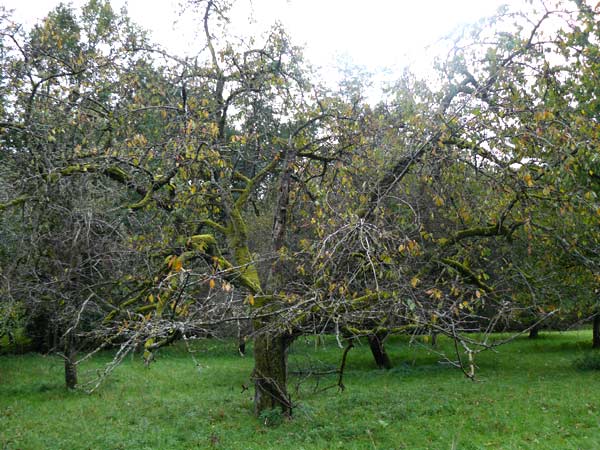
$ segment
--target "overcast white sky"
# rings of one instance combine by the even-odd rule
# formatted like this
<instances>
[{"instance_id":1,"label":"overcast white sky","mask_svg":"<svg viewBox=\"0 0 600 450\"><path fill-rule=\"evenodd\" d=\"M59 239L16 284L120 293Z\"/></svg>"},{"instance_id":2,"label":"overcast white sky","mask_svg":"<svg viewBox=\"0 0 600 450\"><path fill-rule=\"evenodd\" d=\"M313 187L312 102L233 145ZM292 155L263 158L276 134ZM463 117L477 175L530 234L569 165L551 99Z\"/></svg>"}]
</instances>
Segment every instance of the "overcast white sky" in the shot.
<instances>
[{"instance_id":1,"label":"overcast white sky","mask_svg":"<svg viewBox=\"0 0 600 450\"><path fill-rule=\"evenodd\" d=\"M494 13L500 5L507 3L519 3L525 0L253 0L238 0L233 22L235 29L257 31L265 28L276 20L282 22L297 44L305 45L307 58L318 67L332 65L340 57L374 72L387 68L395 71L402 67L418 63L426 48L460 25ZM173 24L178 18L180 0L111 0L115 10L128 3L128 12L135 22L152 31L154 40L179 53L185 53L187 49L186 42L194 42L189 18L180 19L180 25L174 29ZM60 0L1 0L3 5L15 10L16 18L29 23L44 16L46 12L58 4ZM257 23L252 27L248 26L250 10ZM76 6L83 4L85 0L73 0L72 4Z\"/></svg>"}]
</instances>

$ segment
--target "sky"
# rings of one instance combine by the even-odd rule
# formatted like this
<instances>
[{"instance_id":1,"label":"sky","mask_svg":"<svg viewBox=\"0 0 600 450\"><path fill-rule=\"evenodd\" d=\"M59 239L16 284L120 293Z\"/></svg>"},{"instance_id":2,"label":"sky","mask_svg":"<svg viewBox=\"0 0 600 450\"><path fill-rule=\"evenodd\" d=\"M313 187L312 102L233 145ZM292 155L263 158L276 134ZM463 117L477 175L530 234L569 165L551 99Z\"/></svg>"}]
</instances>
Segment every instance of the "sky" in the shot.
<instances>
[{"instance_id":1,"label":"sky","mask_svg":"<svg viewBox=\"0 0 600 450\"><path fill-rule=\"evenodd\" d=\"M501 5L512 2L519 4L518 0L267 0L238 0L233 14L232 27L242 33L261 33L277 20L282 23L296 44L305 46L305 56L316 67L330 68L342 61L363 67L370 72L398 73L403 67L419 65L428 53L427 49L459 26L493 14ZM180 17L180 0L112 0L113 8L119 9L126 4L130 15L134 21L152 32L153 39L169 49L180 54L188 53L190 46L185 44L197 42L193 34L198 28L189 15ZM43 17L46 12L58 4L61 0L2 0L2 4L10 9L14 9L17 20L29 24ZM72 0L72 4L79 7L84 0Z\"/></svg>"}]
</instances>

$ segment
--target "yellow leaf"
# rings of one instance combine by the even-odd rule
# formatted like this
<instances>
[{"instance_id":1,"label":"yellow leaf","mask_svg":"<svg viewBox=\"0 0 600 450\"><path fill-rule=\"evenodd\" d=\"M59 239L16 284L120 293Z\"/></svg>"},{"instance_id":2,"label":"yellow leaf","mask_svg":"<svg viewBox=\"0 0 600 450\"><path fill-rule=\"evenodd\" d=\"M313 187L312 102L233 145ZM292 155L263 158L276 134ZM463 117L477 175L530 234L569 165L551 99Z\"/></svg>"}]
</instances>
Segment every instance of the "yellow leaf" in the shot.
<instances>
[{"instance_id":1,"label":"yellow leaf","mask_svg":"<svg viewBox=\"0 0 600 450\"><path fill-rule=\"evenodd\" d=\"M178 272L182 270L182 262L179 258L175 258L172 265L172 270L176 272Z\"/></svg>"},{"instance_id":2,"label":"yellow leaf","mask_svg":"<svg viewBox=\"0 0 600 450\"><path fill-rule=\"evenodd\" d=\"M524 180L528 187L532 187L533 186L533 182L532 177L530 174L525 174L524 179Z\"/></svg>"},{"instance_id":3,"label":"yellow leaf","mask_svg":"<svg viewBox=\"0 0 600 450\"><path fill-rule=\"evenodd\" d=\"M441 299L443 294L442 293L439 289L434 288L426 291L426 292L430 297L438 300Z\"/></svg>"},{"instance_id":4,"label":"yellow leaf","mask_svg":"<svg viewBox=\"0 0 600 450\"><path fill-rule=\"evenodd\" d=\"M249 294L247 298L248 302L250 305L254 305L254 302L255 304L254 298L252 294Z\"/></svg>"},{"instance_id":5,"label":"yellow leaf","mask_svg":"<svg viewBox=\"0 0 600 450\"><path fill-rule=\"evenodd\" d=\"M214 279L210 279L209 284L209 286L212 290L215 286L215 282Z\"/></svg>"},{"instance_id":6,"label":"yellow leaf","mask_svg":"<svg viewBox=\"0 0 600 450\"><path fill-rule=\"evenodd\" d=\"M420 281L416 276L411 279L410 283L413 288L416 288L417 286L420 282Z\"/></svg>"}]
</instances>

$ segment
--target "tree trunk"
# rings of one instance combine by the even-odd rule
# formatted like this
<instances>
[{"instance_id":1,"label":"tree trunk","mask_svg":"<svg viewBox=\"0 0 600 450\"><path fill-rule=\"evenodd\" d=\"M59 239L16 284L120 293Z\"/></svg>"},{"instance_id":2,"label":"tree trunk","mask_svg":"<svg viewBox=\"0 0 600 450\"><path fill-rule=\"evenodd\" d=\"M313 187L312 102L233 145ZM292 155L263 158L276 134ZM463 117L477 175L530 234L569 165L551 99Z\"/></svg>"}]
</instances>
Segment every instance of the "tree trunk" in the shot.
<instances>
[{"instance_id":1,"label":"tree trunk","mask_svg":"<svg viewBox=\"0 0 600 450\"><path fill-rule=\"evenodd\" d=\"M241 336L243 337L238 337L238 351L241 357L246 355L246 341L245 337Z\"/></svg>"},{"instance_id":2,"label":"tree trunk","mask_svg":"<svg viewBox=\"0 0 600 450\"><path fill-rule=\"evenodd\" d=\"M64 360L65 378L65 382L67 389L75 389L77 382L77 366L75 363L75 356L76 354L74 342L74 338L71 336L67 336L65 344Z\"/></svg>"},{"instance_id":3,"label":"tree trunk","mask_svg":"<svg viewBox=\"0 0 600 450\"><path fill-rule=\"evenodd\" d=\"M238 347L238 351L241 356L245 356L246 354L246 334L242 329L242 325L240 320L238 320L237 323L237 333Z\"/></svg>"},{"instance_id":4,"label":"tree trunk","mask_svg":"<svg viewBox=\"0 0 600 450\"><path fill-rule=\"evenodd\" d=\"M260 333L260 329L265 326L258 320L254 327L259 333L254 341L254 352L255 366L254 370L255 390L254 406L257 417L264 411L277 408L286 416L290 416L292 411L290 398L287 392L287 351L292 338L288 335L272 332ZM288 212L292 180L293 166L297 153L295 148L291 147L285 150L283 161L283 170L279 183L277 201L274 216L272 235L272 245L273 253L277 255L284 248L288 222ZM277 257L270 268L266 284L266 291L275 291L284 283L285 275L285 265L281 257Z\"/></svg>"},{"instance_id":5,"label":"tree trunk","mask_svg":"<svg viewBox=\"0 0 600 450\"><path fill-rule=\"evenodd\" d=\"M430 335L431 345L432 347L436 347L437 345L437 341L438 333L435 331L431 331Z\"/></svg>"},{"instance_id":6,"label":"tree trunk","mask_svg":"<svg viewBox=\"0 0 600 450\"><path fill-rule=\"evenodd\" d=\"M536 325L529 330L529 339L534 339L538 338L539 334L539 327Z\"/></svg>"},{"instance_id":7,"label":"tree trunk","mask_svg":"<svg viewBox=\"0 0 600 450\"><path fill-rule=\"evenodd\" d=\"M391 361L385 349L384 344L385 335L372 334L368 336L368 340L370 348L378 368L391 369L392 367Z\"/></svg>"},{"instance_id":8,"label":"tree trunk","mask_svg":"<svg viewBox=\"0 0 600 450\"><path fill-rule=\"evenodd\" d=\"M600 313L599 313L594 316L593 323L593 341L592 346L595 350L596 349L600 348Z\"/></svg>"},{"instance_id":9,"label":"tree trunk","mask_svg":"<svg viewBox=\"0 0 600 450\"><path fill-rule=\"evenodd\" d=\"M275 336L266 333L257 335L254 341L254 354L255 366L253 376L255 383L255 394L254 401L255 413L258 417L263 411L279 408L285 416L291 415L291 403L287 391L287 353L289 342L289 338L282 335Z\"/></svg>"}]
</instances>

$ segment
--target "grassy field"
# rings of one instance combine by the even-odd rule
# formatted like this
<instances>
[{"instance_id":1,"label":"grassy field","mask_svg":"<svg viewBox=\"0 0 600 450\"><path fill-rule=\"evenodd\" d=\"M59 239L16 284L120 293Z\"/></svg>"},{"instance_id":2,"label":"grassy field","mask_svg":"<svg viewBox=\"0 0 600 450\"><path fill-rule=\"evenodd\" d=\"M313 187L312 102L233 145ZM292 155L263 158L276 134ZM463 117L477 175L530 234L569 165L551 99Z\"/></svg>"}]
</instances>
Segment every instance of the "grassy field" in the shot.
<instances>
[{"instance_id":1,"label":"grassy field","mask_svg":"<svg viewBox=\"0 0 600 450\"><path fill-rule=\"evenodd\" d=\"M126 361L100 390L93 394L65 391L62 382L62 365L59 359L34 355L0 357L0 449L186 449L201 448L248 449L600 449L600 372L577 370L572 363L587 351L591 338L590 331L566 333L542 333L537 341L521 338L499 349L498 353L488 352L478 358L480 382L469 382L459 371L438 363L438 357L422 346L410 346L405 339L397 338L387 345L396 368L389 371L375 369L367 346L357 347L350 352L345 380L346 391L321 389L335 383L335 375L307 378L301 375L292 375L290 389L297 404L293 421L279 421L276 413L267 417L274 425L266 426L251 415L252 390L242 390L242 384L248 384L253 360L236 355L233 344L207 340L195 344L198 368L183 346L166 349L150 368L145 368L137 356ZM316 349L313 339L301 339L293 346L290 357L291 370L299 372L309 369L325 371L337 367L341 353L332 340ZM83 380L111 357L106 353L84 366L81 375Z\"/></svg>"}]
</instances>

